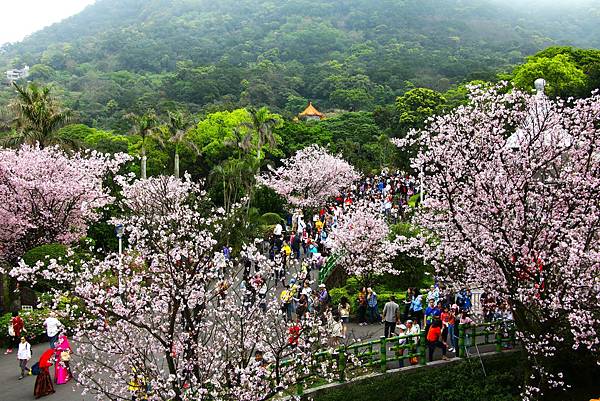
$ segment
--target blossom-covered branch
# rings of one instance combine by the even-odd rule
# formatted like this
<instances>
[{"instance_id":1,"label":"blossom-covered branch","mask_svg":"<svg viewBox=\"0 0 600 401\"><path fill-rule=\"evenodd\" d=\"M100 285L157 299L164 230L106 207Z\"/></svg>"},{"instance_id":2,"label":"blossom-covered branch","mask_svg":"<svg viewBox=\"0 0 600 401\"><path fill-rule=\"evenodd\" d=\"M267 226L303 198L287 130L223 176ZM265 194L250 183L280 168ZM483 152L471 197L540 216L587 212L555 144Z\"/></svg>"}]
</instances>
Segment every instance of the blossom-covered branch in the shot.
<instances>
[{"instance_id":1,"label":"blossom-covered branch","mask_svg":"<svg viewBox=\"0 0 600 401\"><path fill-rule=\"evenodd\" d=\"M129 157L121 154L110 156L91 152L68 155L57 147L40 148L26 145L17 150L0 149L0 257L11 259L21 255L24 251L48 242L72 243L85 235L88 223L98 218L98 209L114 200L103 185L103 180L108 172L115 173L118 169Z\"/></svg>"},{"instance_id":2,"label":"blossom-covered branch","mask_svg":"<svg viewBox=\"0 0 600 401\"><path fill-rule=\"evenodd\" d=\"M325 149L317 145L312 145L299 151L292 157L283 161L283 165L269 174L258 177L258 183L271 188L277 193L286 199L289 203L299 207L323 206L328 199L339 194L360 177L354 168L340 157L332 155Z\"/></svg>"},{"instance_id":3,"label":"blossom-covered branch","mask_svg":"<svg viewBox=\"0 0 600 401\"><path fill-rule=\"evenodd\" d=\"M172 177L159 177L125 184L123 191L124 218L118 222L124 226L129 245L122 256L113 254L78 264L53 260L28 267L23 263L11 272L19 280L34 281L40 277L50 277L66 286L79 308L71 308L69 318L77 321L78 360L72 364L80 383L99 400L120 400L131 397L127 383L142 383L149 388L148 400L265 400L285 391L298 381L310 374L328 375L326 367L316 363L313 354L323 346L327 336L326 329L315 316L308 315L298 322L286 322L275 297L275 281L271 279L273 269L270 261L250 245L237 257L226 256L217 238L227 216L220 212L206 207L206 198L201 186L186 179L181 181ZM244 268L244 263L251 263L256 273L251 275ZM55 302L66 294L56 291ZM255 358L257 350L264 359ZM291 338L289 329L295 327Z\"/></svg>"},{"instance_id":4,"label":"blossom-covered branch","mask_svg":"<svg viewBox=\"0 0 600 401\"><path fill-rule=\"evenodd\" d=\"M338 223L332 230L328 243L332 252L342 256L338 264L344 267L348 274L358 276L368 281L372 276L386 273L399 274L398 270L393 268L391 261L396 255L399 249L398 241L390 241L390 232L389 227L383 215L377 211L366 201L361 201L354 204L340 216Z\"/></svg>"},{"instance_id":5,"label":"blossom-covered branch","mask_svg":"<svg viewBox=\"0 0 600 401\"><path fill-rule=\"evenodd\" d=\"M600 179L600 99L598 95L572 102L551 101L541 94L534 96L515 91L507 93L478 90L473 93L470 105L458 108L449 115L436 118L417 138L421 151L413 162L415 168L424 168L427 197L423 206L416 211L414 224L422 229L422 238L416 240L426 260L431 261L448 280L485 289L490 295L510 302L523 344L532 363L533 375L528 379L523 396L533 400L547 389L562 385L561 373L550 369L549 359L573 348L597 355L600 349L599 277Z\"/></svg>"}]
</instances>

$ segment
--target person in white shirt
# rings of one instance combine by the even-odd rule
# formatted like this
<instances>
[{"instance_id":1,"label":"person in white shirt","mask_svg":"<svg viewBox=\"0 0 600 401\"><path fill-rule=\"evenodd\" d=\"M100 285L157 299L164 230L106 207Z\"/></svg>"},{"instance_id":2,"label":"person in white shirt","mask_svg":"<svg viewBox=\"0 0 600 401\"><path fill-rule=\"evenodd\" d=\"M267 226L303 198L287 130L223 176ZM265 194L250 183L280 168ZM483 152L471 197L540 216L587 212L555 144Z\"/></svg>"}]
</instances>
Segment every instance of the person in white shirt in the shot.
<instances>
[{"instance_id":1,"label":"person in white shirt","mask_svg":"<svg viewBox=\"0 0 600 401\"><path fill-rule=\"evenodd\" d=\"M412 341L414 342L415 346L415 348L419 341L420 328L418 324L419 323L415 323L411 320L407 320L406 322L406 326L407 328L404 334L409 335L417 335L414 337L412 337ZM418 359L415 357L409 359L410 365L414 365L418 363ZM416 352L416 348L409 352ZM407 340L411 342L411 339Z\"/></svg>"},{"instance_id":2,"label":"person in white shirt","mask_svg":"<svg viewBox=\"0 0 600 401\"><path fill-rule=\"evenodd\" d=\"M23 379L25 375L31 375L31 369L27 367L27 362L31 359L32 355L31 350L31 345L27 341L25 337L21 337L18 350L17 357L21 371L21 376L20 374L19 380Z\"/></svg>"},{"instance_id":3,"label":"person in white shirt","mask_svg":"<svg viewBox=\"0 0 600 401\"><path fill-rule=\"evenodd\" d=\"M59 332L62 325L60 321L56 318L56 314L54 312L50 312L49 317L42 323L46 329L46 333L48 337L50 344L50 348L55 348L55 344L58 339Z\"/></svg>"},{"instance_id":4,"label":"person in white shirt","mask_svg":"<svg viewBox=\"0 0 600 401\"><path fill-rule=\"evenodd\" d=\"M306 224L303 219L303 216L301 215L299 216L298 217L298 232L302 234L306 228Z\"/></svg>"}]
</instances>

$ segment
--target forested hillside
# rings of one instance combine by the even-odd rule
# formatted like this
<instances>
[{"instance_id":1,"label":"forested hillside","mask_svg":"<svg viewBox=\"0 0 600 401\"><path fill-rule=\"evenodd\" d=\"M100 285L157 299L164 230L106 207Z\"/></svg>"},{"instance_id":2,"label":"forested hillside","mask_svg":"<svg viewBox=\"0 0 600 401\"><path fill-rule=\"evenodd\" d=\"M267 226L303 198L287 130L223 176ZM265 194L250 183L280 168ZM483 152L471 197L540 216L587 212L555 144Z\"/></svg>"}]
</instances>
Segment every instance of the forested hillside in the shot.
<instances>
[{"instance_id":1,"label":"forested hillside","mask_svg":"<svg viewBox=\"0 0 600 401\"><path fill-rule=\"evenodd\" d=\"M99 0L80 14L32 35L21 43L4 46L0 54L0 66L4 69L28 65L32 66L31 80L55 84L66 106L78 112L80 121L102 128L125 129L123 117L128 112L142 112L151 107L160 112L173 107L185 108L192 112L207 112L249 105L264 105L289 116L300 111L310 98L322 109L371 110L377 105L389 104L412 87L426 87L443 91L455 84L476 79L493 80L499 72L507 72L529 55L552 44L570 44L586 47L599 46L598 10L585 3L571 10L567 18L557 8L542 11L479 0L219 0ZM4 87L0 93L0 103L5 104L13 92Z\"/></svg>"}]
</instances>

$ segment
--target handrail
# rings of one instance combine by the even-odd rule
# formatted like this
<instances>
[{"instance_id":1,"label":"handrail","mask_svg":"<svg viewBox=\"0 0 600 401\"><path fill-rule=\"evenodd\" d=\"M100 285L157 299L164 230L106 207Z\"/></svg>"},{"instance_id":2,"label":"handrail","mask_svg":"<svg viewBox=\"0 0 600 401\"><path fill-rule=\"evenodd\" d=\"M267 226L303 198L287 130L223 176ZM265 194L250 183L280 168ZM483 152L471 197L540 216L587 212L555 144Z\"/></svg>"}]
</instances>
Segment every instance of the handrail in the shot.
<instances>
[{"instance_id":1,"label":"handrail","mask_svg":"<svg viewBox=\"0 0 600 401\"><path fill-rule=\"evenodd\" d=\"M324 283L332 272L341 256L336 254L333 254L328 257L326 262L324 266L320 269L319 274L319 282L320 284Z\"/></svg>"},{"instance_id":2,"label":"handrail","mask_svg":"<svg viewBox=\"0 0 600 401\"><path fill-rule=\"evenodd\" d=\"M391 337L384 337L350 345L337 347L336 349L321 351L314 355L319 358L325 358L331 361L337 362L337 375L339 384L345 382L350 371L373 367L378 369L381 373L386 373L390 362L398 362L401 367L407 359L412 364L418 364L424 366L428 364L426 356L427 344L425 330L421 330L418 334L410 334ZM516 346L515 328L511 321L495 321L495 322L466 325L458 325L458 338L459 342L458 357L464 359L467 355L467 348L477 345L495 345L496 352L500 352L509 344ZM303 380L296 388L297 395L303 395L307 380ZM283 360L279 366L289 366L292 360ZM402 339L406 340L404 344L398 343Z\"/></svg>"}]
</instances>

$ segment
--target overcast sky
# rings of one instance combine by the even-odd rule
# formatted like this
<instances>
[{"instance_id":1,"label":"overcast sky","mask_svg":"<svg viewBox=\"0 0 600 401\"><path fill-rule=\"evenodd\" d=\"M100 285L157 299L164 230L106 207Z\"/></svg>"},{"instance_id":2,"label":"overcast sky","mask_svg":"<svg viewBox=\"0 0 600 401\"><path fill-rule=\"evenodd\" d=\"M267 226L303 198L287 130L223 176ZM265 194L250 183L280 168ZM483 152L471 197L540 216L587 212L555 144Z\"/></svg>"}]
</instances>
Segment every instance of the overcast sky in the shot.
<instances>
[{"instance_id":1,"label":"overcast sky","mask_svg":"<svg viewBox=\"0 0 600 401\"><path fill-rule=\"evenodd\" d=\"M95 2L95 0L0 0L0 44L8 42L13 42L21 40L26 36L47 26L60 21L83 10L86 6Z\"/></svg>"}]
</instances>

